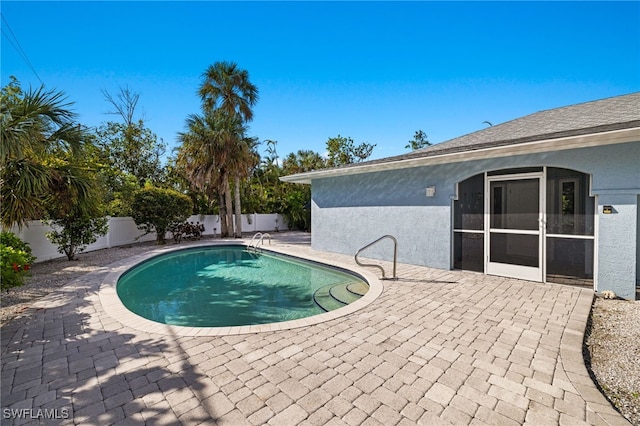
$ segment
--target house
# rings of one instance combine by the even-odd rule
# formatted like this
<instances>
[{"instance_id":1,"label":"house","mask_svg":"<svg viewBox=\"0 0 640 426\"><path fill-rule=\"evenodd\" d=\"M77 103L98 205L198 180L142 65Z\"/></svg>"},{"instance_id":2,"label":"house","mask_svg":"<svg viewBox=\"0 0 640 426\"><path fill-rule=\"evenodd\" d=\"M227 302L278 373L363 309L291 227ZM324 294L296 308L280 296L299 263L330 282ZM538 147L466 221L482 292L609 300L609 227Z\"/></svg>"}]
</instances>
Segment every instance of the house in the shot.
<instances>
[{"instance_id":1,"label":"house","mask_svg":"<svg viewBox=\"0 0 640 426\"><path fill-rule=\"evenodd\" d=\"M634 299L640 275L640 96L640 92L538 112L406 154L337 168L319 170L282 177L282 181L312 185L312 248L319 250L351 254L382 235L389 234L398 238L398 262L447 269L460 269L533 281L587 286L598 292L609 290L626 299ZM367 250L362 256L391 260L391 248L382 242Z\"/></svg>"}]
</instances>

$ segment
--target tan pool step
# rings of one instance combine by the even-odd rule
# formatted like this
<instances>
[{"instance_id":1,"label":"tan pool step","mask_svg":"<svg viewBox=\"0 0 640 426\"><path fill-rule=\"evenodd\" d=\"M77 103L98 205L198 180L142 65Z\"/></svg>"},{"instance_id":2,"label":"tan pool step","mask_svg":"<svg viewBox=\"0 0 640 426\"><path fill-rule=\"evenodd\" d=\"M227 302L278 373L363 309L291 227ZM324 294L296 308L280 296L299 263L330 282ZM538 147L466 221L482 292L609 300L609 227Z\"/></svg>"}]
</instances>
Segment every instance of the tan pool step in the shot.
<instances>
[{"instance_id":1,"label":"tan pool step","mask_svg":"<svg viewBox=\"0 0 640 426\"><path fill-rule=\"evenodd\" d=\"M313 297L315 302L319 307L328 312L329 311L337 309L357 300L365 294L368 290L368 285L361 283L346 282L344 283L332 284L322 287L315 292Z\"/></svg>"}]
</instances>

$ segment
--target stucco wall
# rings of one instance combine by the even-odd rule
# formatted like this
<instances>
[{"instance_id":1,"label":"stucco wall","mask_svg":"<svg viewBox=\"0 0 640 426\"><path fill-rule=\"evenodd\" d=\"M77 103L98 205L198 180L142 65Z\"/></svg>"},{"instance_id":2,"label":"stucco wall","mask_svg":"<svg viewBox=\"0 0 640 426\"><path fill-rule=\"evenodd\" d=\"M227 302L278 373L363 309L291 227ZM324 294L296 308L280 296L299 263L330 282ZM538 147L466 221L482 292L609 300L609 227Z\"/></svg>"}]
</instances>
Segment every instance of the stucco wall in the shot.
<instances>
[{"instance_id":1,"label":"stucco wall","mask_svg":"<svg viewBox=\"0 0 640 426\"><path fill-rule=\"evenodd\" d=\"M355 254L357 250L381 236L390 234L398 238L398 262L423 265L429 264L442 269L449 269L449 252L450 231L449 208L442 206L407 206L403 207L381 206L379 207L333 208L323 211L323 222L336 224L326 228L326 232L318 232L315 227L312 233L312 246L320 250L351 254ZM393 242L386 240L364 252L361 256L391 260L393 253ZM319 210L318 205L312 204L312 216ZM337 225L346 222L352 222L349 226Z\"/></svg>"},{"instance_id":2,"label":"stucco wall","mask_svg":"<svg viewBox=\"0 0 640 426\"><path fill-rule=\"evenodd\" d=\"M451 208L457 182L482 172L514 167L545 166L573 169L592 175L592 193L598 197L599 213L605 199L610 204L624 203L623 213L603 226L610 235L600 243L599 256L598 278L604 282L621 282L619 290L631 288L629 283L633 275L634 287L638 261L635 246L629 262L618 270L630 269L630 276L623 280L614 266L622 261L615 253L610 251L611 241L625 236L636 244L630 236L638 235L637 202L640 191L640 142L480 160L448 164L312 180L312 245L314 249L352 254L359 248L385 234L392 234L399 239L399 261L408 263L447 269L451 267ZM367 252L367 257L391 259L391 248L382 247ZM436 197L427 197L424 190L429 186L436 186ZM606 198L618 194L621 198Z\"/></svg>"},{"instance_id":3,"label":"stucco wall","mask_svg":"<svg viewBox=\"0 0 640 426\"><path fill-rule=\"evenodd\" d=\"M368 243L383 235L392 234L399 240L398 261L449 269L451 228L451 197L456 182L446 174L446 167L441 166L430 169L414 169L352 176L348 178L333 178L314 181L312 185L312 246L317 249L352 254ZM390 260L392 256L391 244L385 242L366 251L363 256ZM436 185L435 197L425 197L425 187Z\"/></svg>"},{"instance_id":4,"label":"stucco wall","mask_svg":"<svg viewBox=\"0 0 640 426\"><path fill-rule=\"evenodd\" d=\"M637 269L636 263L637 259L636 251L637 235L637 194L603 194L598 197L598 235L598 275L597 288L599 292L607 290L614 291L617 295L626 299L635 299L635 277ZM612 206L614 210L609 214L603 214L603 208L606 204Z\"/></svg>"}]
</instances>

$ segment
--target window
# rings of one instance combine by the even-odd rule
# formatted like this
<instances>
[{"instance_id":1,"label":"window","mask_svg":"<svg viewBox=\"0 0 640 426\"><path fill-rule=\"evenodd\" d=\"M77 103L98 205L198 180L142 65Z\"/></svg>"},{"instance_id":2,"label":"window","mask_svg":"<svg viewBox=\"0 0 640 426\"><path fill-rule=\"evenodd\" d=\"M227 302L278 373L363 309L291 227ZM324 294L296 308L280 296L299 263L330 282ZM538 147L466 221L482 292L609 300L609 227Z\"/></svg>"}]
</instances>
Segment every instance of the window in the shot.
<instances>
[{"instance_id":1,"label":"window","mask_svg":"<svg viewBox=\"0 0 640 426\"><path fill-rule=\"evenodd\" d=\"M454 201L454 259L453 263L454 268L483 272L484 268L483 256L484 252L484 174L479 174L463 181L458 184L458 199Z\"/></svg>"},{"instance_id":2,"label":"window","mask_svg":"<svg viewBox=\"0 0 640 426\"><path fill-rule=\"evenodd\" d=\"M589 195L589 176L578 171L556 168L547 168L547 175L546 278L549 282L593 286L595 198Z\"/></svg>"},{"instance_id":3,"label":"window","mask_svg":"<svg viewBox=\"0 0 640 426\"><path fill-rule=\"evenodd\" d=\"M458 186L458 198L454 203L454 229L463 230L484 230L484 174L479 174L459 183Z\"/></svg>"},{"instance_id":4,"label":"window","mask_svg":"<svg viewBox=\"0 0 640 426\"><path fill-rule=\"evenodd\" d=\"M589 196L588 189L588 175L576 171L556 168L547 168L547 234L556 235L594 235L594 219L595 205L594 198Z\"/></svg>"}]
</instances>

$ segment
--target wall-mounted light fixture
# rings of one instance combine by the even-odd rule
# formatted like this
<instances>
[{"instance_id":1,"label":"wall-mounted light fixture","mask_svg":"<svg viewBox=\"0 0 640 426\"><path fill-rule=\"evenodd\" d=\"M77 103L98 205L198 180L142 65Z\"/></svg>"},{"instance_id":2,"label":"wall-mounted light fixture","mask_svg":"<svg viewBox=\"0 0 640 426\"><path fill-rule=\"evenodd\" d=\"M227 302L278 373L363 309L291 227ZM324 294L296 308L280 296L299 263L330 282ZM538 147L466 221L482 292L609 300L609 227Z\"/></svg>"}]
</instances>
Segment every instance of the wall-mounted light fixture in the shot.
<instances>
[{"instance_id":1,"label":"wall-mounted light fixture","mask_svg":"<svg viewBox=\"0 0 640 426\"><path fill-rule=\"evenodd\" d=\"M434 197L436 192L436 187L434 186L428 186L426 189L426 196L429 197Z\"/></svg>"}]
</instances>

